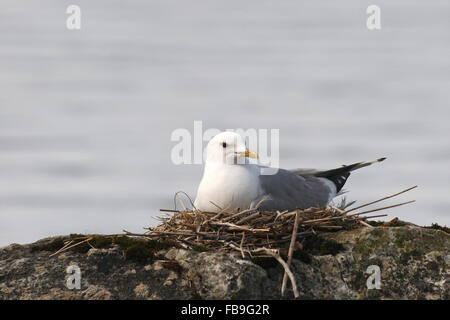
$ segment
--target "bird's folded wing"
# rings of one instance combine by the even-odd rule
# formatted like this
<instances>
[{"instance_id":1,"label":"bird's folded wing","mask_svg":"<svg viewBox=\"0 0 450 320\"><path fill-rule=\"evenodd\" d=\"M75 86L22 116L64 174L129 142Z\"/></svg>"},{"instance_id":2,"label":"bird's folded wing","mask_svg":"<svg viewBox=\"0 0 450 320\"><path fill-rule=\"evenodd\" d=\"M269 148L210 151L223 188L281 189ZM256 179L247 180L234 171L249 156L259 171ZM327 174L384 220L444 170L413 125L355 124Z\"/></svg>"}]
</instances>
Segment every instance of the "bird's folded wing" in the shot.
<instances>
[{"instance_id":1,"label":"bird's folded wing","mask_svg":"<svg viewBox=\"0 0 450 320\"><path fill-rule=\"evenodd\" d=\"M300 176L287 170L279 169L277 173L273 175L260 175L260 184L264 193L260 198L264 196L271 198L262 202L259 208L262 210L292 210L296 208L307 208L315 206L323 206L327 204L333 195L334 190L321 178L310 175Z\"/></svg>"}]
</instances>

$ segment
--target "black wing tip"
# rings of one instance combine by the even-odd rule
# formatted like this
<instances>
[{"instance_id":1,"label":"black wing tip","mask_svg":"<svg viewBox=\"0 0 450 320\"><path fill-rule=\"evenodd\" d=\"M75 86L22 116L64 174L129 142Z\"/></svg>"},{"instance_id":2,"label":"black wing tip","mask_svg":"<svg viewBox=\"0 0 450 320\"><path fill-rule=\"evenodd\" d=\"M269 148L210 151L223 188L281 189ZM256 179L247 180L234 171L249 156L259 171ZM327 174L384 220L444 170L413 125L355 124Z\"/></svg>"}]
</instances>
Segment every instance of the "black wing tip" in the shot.
<instances>
[{"instance_id":1,"label":"black wing tip","mask_svg":"<svg viewBox=\"0 0 450 320\"><path fill-rule=\"evenodd\" d=\"M347 181L348 177L350 176L350 172L347 171L342 173L326 177L329 180L335 185L337 193L338 192L343 188L343 187Z\"/></svg>"},{"instance_id":2,"label":"black wing tip","mask_svg":"<svg viewBox=\"0 0 450 320\"><path fill-rule=\"evenodd\" d=\"M387 157L383 157L376 160L379 162L381 162L387 159Z\"/></svg>"}]
</instances>

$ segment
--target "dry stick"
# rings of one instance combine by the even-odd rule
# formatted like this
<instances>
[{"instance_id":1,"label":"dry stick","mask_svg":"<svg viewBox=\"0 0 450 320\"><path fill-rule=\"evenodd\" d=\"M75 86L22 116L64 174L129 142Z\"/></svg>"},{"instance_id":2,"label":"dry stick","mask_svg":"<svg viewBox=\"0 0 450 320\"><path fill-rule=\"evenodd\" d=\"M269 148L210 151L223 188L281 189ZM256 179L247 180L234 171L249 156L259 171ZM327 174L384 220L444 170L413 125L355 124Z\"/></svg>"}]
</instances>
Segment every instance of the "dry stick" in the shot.
<instances>
[{"instance_id":1,"label":"dry stick","mask_svg":"<svg viewBox=\"0 0 450 320\"><path fill-rule=\"evenodd\" d=\"M224 219L223 218L223 222L225 222L233 219L237 217L248 213L252 213L258 211L255 209L246 209L248 210L244 210L234 214Z\"/></svg>"},{"instance_id":2,"label":"dry stick","mask_svg":"<svg viewBox=\"0 0 450 320\"><path fill-rule=\"evenodd\" d=\"M242 239L240 245L240 247L242 258L245 258L245 255L243 249L243 245L245 237L245 231L243 231L242 234Z\"/></svg>"},{"instance_id":3,"label":"dry stick","mask_svg":"<svg viewBox=\"0 0 450 320\"><path fill-rule=\"evenodd\" d=\"M288 254L288 259L287 263L289 267L291 264L294 246L295 244L299 222L299 214L297 210L297 213L295 217L295 220L290 243ZM286 286L287 278L287 274L285 271L283 278L281 291L281 295L284 296Z\"/></svg>"},{"instance_id":4,"label":"dry stick","mask_svg":"<svg viewBox=\"0 0 450 320\"><path fill-rule=\"evenodd\" d=\"M209 219L204 221L202 224L205 224L211 221L218 219L218 217L222 215L224 212L225 214L227 209L228 210L230 206L227 206L227 207L219 211L216 215Z\"/></svg>"},{"instance_id":5,"label":"dry stick","mask_svg":"<svg viewBox=\"0 0 450 320\"><path fill-rule=\"evenodd\" d=\"M152 233L156 233L155 236L160 234L174 235L193 236L197 236L195 235L200 234L202 233L194 232L182 232L185 230L178 231L180 232L162 231L158 231L154 230L156 231L151 231ZM127 231L127 235L134 236L144 236L142 237L154 236L150 233L151 234L139 234L128 232Z\"/></svg>"},{"instance_id":6,"label":"dry stick","mask_svg":"<svg viewBox=\"0 0 450 320\"><path fill-rule=\"evenodd\" d=\"M330 207L337 211L345 216L348 214L343 210L337 207L330 205ZM374 227L367 223L362 220L359 220L359 223L365 226L370 228L374 228Z\"/></svg>"},{"instance_id":7,"label":"dry stick","mask_svg":"<svg viewBox=\"0 0 450 320\"><path fill-rule=\"evenodd\" d=\"M409 201L393 205L380 208L373 209L365 211L359 212L360 213L350 215L350 216L355 215L360 215L364 214L378 211L382 210L396 207L411 203L415 202L417 200L412 200L410 201Z\"/></svg>"},{"instance_id":8,"label":"dry stick","mask_svg":"<svg viewBox=\"0 0 450 320\"><path fill-rule=\"evenodd\" d=\"M367 223L362 220L359 220L359 223L365 226L370 228L374 228L374 227Z\"/></svg>"},{"instance_id":9,"label":"dry stick","mask_svg":"<svg viewBox=\"0 0 450 320\"><path fill-rule=\"evenodd\" d=\"M150 237L154 235L145 233L143 234L133 233L126 230L123 230L126 236L146 237ZM158 233L167 233L164 231L148 230L151 232ZM171 232L166 232L169 234L171 234ZM183 235L189 235L184 233L183 233ZM177 234L179 233L175 233L173 234Z\"/></svg>"},{"instance_id":10,"label":"dry stick","mask_svg":"<svg viewBox=\"0 0 450 320\"><path fill-rule=\"evenodd\" d=\"M220 210L224 209L222 208L218 205L213 202L214 201L208 201L215 206Z\"/></svg>"},{"instance_id":11,"label":"dry stick","mask_svg":"<svg viewBox=\"0 0 450 320\"><path fill-rule=\"evenodd\" d=\"M319 228L332 229L341 229L344 227L340 226L335 226L321 225L316 226Z\"/></svg>"},{"instance_id":12,"label":"dry stick","mask_svg":"<svg viewBox=\"0 0 450 320\"><path fill-rule=\"evenodd\" d=\"M317 212L322 212L322 211L327 209L325 208L321 208L313 207L311 208L304 209L303 208L302 213L308 213L315 212L313 211L320 209L324 209ZM284 219L295 215L297 211L296 210L285 213L280 217L283 219Z\"/></svg>"},{"instance_id":13,"label":"dry stick","mask_svg":"<svg viewBox=\"0 0 450 320\"><path fill-rule=\"evenodd\" d=\"M271 197L267 195L264 195L262 198L255 206L256 209L259 209L259 207L264 201L271 200Z\"/></svg>"},{"instance_id":14,"label":"dry stick","mask_svg":"<svg viewBox=\"0 0 450 320\"><path fill-rule=\"evenodd\" d=\"M338 216L336 217L332 217L322 218L310 220L303 221L302 224L306 224L319 222L323 222L331 220L342 219L347 217L343 216Z\"/></svg>"},{"instance_id":15,"label":"dry stick","mask_svg":"<svg viewBox=\"0 0 450 320\"><path fill-rule=\"evenodd\" d=\"M178 202L180 203L184 210L185 212L187 210L186 206L185 206L183 201L179 198L177 197Z\"/></svg>"},{"instance_id":16,"label":"dry stick","mask_svg":"<svg viewBox=\"0 0 450 320\"><path fill-rule=\"evenodd\" d=\"M201 218L200 220L197 216L195 223L195 229L196 233L199 233L201 229Z\"/></svg>"},{"instance_id":17,"label":"dry stick","mask_svg":"<svg viewBox=\"0 0 450 320\"><path fill-rule=\"evenodd\" d=\"M289 276L292 286L295 299L299 297L298 289L297 291L297 286L295 280L295 278L289 267L289 265L281 258L279 254L276 253L269 249L263 248L265 252L273 257L282 265L285 270L285 273Z\"/></svg>"},{"instance_id":18,"label":"dry stick","mask_svg":"<svg viewBox=\"0 0 450 320\"><path fill-rule=\"evenodd\" d=\"M56 255L57 254L69 246L75 241L73 240L68 241L62 248L61 248L57 251L51 255L50 254L50 258L52 255Z\"/></svg>"},{"instance_id":19,"label":"dry stick","mask_svg":"<svg viewBox=\"0 0 450 320\"><path fill-rule=\"evenodd\" d=\"M346 212L343 210L339 208L332 205L330 205L331 208L344 215L346 215Z\"/></svg>"},{"instance_id":20,"label":"dry stick","mask_svg":"<svg viewBox=\"0 0 450 320\"><path fill-rule=\"evenodd\" d=\"M164 222L168 221L170 219L166 218L157 216L153 216L150 218L152 218L159 221Z\"/></svg>"},{"instance_id":21,"label":"dry stick","mask_svg":"<svg viewBox=\"0 0 450 320\"><path fill-rule=\"evenodd\" d=\"M57 254L62 252L79 245L85 242L89 241L93 239L94 238L90 237L89 238L77 243L70 246L65 247L63 251L63 249L61 249L54 253L49 256L50 257L51 257Z\"/></svg>"},{"instance_id":22,"label":"dry stick","mask_svg":"<svg viewBox=\"0 0 450 320\"><path fill-rule=\"evenodd\" d=\"M278 252L278 250L270 249L264 247L252 250L246 250L250 255L250 257L252 253L264 252L270 256L274 258L282 265L290 280L292 284L293 289L294 297L298 299L299 295L297 287L295 280L295 278L289 267L286 263L280 256L277 252ZM225 244L234 249L238 251L241 251L241 249L231 242L227 242L229 243L225 243Z\"/></svg>"},{"instance_id":23,"label":"dry stick","mask_svg":"<svg viewBox=\"0 0 450 320\"><path fill-rule=\"evenodd\" d=\"M178 196L179 193L181 193L185 195L189 200L191 205L194 209L197 209L194 204L192 200L188 194L186 192L182 191L179 191L175 193L174 198L174 206L176 210L176 200Z\"/></svg>"},{"instance_id":24,"label":"dry stick","mask_svg":"<svg viewBox=\"0 0 450 320\"><path fill-rule=\"evenodd\" d=\"M201 236L207 239L216 239L220 241L222 241L221 237L216 234L218 233L212 232L181 232L182 230L180 232L162 231L151 231L156 234L138 234L127 232L126 236L127 235L131 236L144 237L151 238L149 237L168 236L181 236L194 237ZM234 236L225 234L224 237L228 237L229 238L231 237L237 239L237 237L232 237Z\"/></svg>"},{"instance_id":25,"label":"dry stick","mask_svg":"<svg viewBox=\"0 0 450 320\"><path fill-rule=\"evenodd\" d=\"M166 209L160 209L161 212L168 212L179 213L180 211L181 210Z\"/></svg>"},{"instance_id":26,"label":"dry stick","mask_svg":"<svg viewBox=\"0 0 450 320\"><path fill-rule=\"evenodd\" d=\"M266 228L264 229L256 229L245 226L239 226L234 224L228 223L214 222L210 222L210 224L215 225L221 226L225 226L230 228L230 230L243 230L251 232L268 232L271 230Z\"/></svg>"},{"instance_id":27,"label":"dry stick","mask_svg":"<svg viewBox=\"0 0 450 320\"><path fill-rule=\"evenodd\" d=\"M284 214L288 213L288 210L285 210L281 212L277 210L277 214L274 220L274 222L279 218L283 216Z\"/></svg>"},{"instance_id":28,"label":"dry stick","mask_svg":"<svg viewBox=\"0 0 450 320\"><path fill-rule=\"evenodd\" d=\"M258 216L260 215L260 212L256 212L248 216L243 218L237 222L235 224L239 225Z\"/></svg>"},{"instance_id":29,"label":"dry stick","mask_svg":"<svg viewBox=\"0 0 450 320\"><path fill-rule=\"evenodd\" d=\"M355 210L380 202L394 197L409 191L418 187L417 185L415 186L414 186L399 192L389 196L382 198L378 200L367 203L351 209L346 211L346 213L348 213Z\"/></svg>"},{"instance_id":30,"label":"dry stick","mask_svg":"<svg viewBox=\"0 0 450 320\"><path fill-rule=\"evenodd\" d=\"M337 219L341 219L355 216L373 212L391 208L396 207L414 202L416 201L414 200L410 200L412 201L409 201L393 205L374 209L369 210L356 213L344 216L330 217L318 219L308 220L302 222L303 224L308 223L313 223L317 222L333 220ZM364 217L367 218L369 217Z\"/></svg>"}]
</instances>

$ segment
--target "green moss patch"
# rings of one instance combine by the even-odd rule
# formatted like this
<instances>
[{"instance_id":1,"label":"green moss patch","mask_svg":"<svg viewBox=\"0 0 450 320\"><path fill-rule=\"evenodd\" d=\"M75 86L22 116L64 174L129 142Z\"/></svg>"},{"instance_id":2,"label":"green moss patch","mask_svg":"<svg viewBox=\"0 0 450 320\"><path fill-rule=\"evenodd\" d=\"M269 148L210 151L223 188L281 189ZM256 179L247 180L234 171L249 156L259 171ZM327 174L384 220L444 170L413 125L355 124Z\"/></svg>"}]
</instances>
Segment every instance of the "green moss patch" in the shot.
<instances>
[{"instance_id":1,"label":"green moss patch","mask_svg":"<svg viewBox=\"0 0 450 320\"><path fill-rule=\"evenodd\" d=\"M110 248L114 244L119 246L123 251L125 259L139 263L148 263L152 262L157 252L164 249L174 248L180 248L174 241L166 240L149 240L141 239L125 236L114 236L92 235L90 242L84 242L67 250L85 255L91 248L102 249ZM72 234L69 237L53 239L47 242L37 243L31 248L32 252L39 251L44 251L55 252L62 248L67 241L74 240L74 244L78 241L82 241L88 235Z\"/></svg>"},{"instance_id":2,"label":"green moss patch","mask_svg":"<svg viewBox=\"0 0 450 320\"><path fill-rule=\"evenodd\" d=\"M97 236L92 236L93 239L89 241L89 244L85 242L70 249L71 250L75 252L82 253L86 253L93 247L98 249L102 249L110 247L113 242L113 240L111 237L107 237L99 235L98 236L96 235ZM71 233L69 241L70 240L80 241L79 240L74 240L78 238L82 238L87 237L84 235L76 234L72 234Z\"/></svg>"},{"instance_id":3,"label":"green moss patch","mask_svg":"<svg viewBox=\"0 0 450 320\"><path fill-rule=\"evenodd\" d=\"M434 223L430 226L425 226L424 228L432 229L436 230L440 230L446 232L446 233L450 233L450 228L446 226L441 226L436 223Z\"/></svg>"},{"instance_id":4,"label":"green moss patch","mask_svg":"<svg viewBox=\"0 0 450 320\"><path fill-rule=\"evenodd\" d=\"M367 220L366 222L372 226L377 227L399 227L408 225L408 223L397 218L394 219L390 221L381 221L379 220L375 221Z\"/></svg>"},{"instance_id":5,"label":"green moss patch","mask_svg":"<svg viewBox=\"0 0 450 320\"><path fill-rule=\"evenodd\" d=\"M372 230L359 239L353 246L353 253L359 256L364 259L366 259L373 253L377 250L382 248L386 248L390 246L391 240L389 236L389 228L378 227L378 228Z\"/></svg>"},{"instance_id":6,"label":"green moss patch","mask_svg":"<svg viewBox=\"0 0 450 320\"><path fill-rule=\"evenodd\" d=\"M193 245L192 248L193 251L200 252L200 253L203 252L208 252L212 250L208 248L200 245Z\"/></svg>"},{"instance_id":7,"label":"green moss patch","mask_svg":"<svg viewBox=\"0 0 450 320\"><path fill-rule=\"evenodd\" d=\"M64 239L60 238L55 238L57 239L53 239L46 241L40 241L36 243L31 246L31 252L44 251L56 252L58 250L64 246Z\"/></svg>"}]
</instances>

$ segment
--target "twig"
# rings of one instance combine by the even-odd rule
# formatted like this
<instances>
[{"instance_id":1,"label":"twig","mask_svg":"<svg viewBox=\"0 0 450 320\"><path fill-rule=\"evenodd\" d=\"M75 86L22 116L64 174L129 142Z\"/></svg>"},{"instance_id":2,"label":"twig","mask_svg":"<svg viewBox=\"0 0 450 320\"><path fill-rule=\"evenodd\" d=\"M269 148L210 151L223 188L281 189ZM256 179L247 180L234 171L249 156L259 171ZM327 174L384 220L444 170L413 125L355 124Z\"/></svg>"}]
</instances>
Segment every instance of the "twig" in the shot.
<instances>
[{"instance_id":1,"label":"twig","mask_svg":"<svg viewBox=\"0 0 450 320\"><path fill-rule=\"evenodd\" d=\"M249 209L241 211L223 219L223 222L229 221L237 217L248 213L252 213L258 210L255 209Z\"/></svg>"},{"instance_id":2,"label":"twig","mask_svg":"<svg viewBox=\"0 0 450 320\"><path fill-rule=\"evenodd\" d=\"M54 253L50 255L50 257L55 255L63 251L64 250L74 242L74 240L69 240L71 241L67 241L67 243L60 249Z\"/></svg>"},{"instance_id":3,"label":"twig","mask_svg":"<svg viewBox=\"0 0 450 320\"><path fill-rule=\"evenodd\" d=\"M220 210L223 210L223 208L222 208L218 205L213 202L214 201L208 201L215 206Z\"/></svg>"},{"instance_id":4,"label":"twig","mask_svg":"<svg viewBox=\"0 0 450 320\"><path fill-rule=\"evenodd\" d=\"M377 203L394 197L409 191L418 187L417 185L415 186L414 186L399 192L382 198L375 201L370 202L359 206L346 211L347 214L352 211Z\"/></svg>"},{"instance_id":5,"label":"twig","mask_svg":"<svg viewBox=\"0 0 450 320\"><path fill-rule=\"evenodd\" d=\"M290 279L292 285L294 296L297 299L299 296L296 283L295 278L289 267L289 265L281 258L279 254L276 253L269 249L263 248L265 252L275 258L283 267L286 273Z\"/></svg>"},{"instance_id":6,"label":"twig","mask_svg":"<svg viewBox=\"0 0 450 320\"><path fill-rule=\"evenodd\" d=\"M288 255L288 259L287 263L289 267L291 265L292 257L296 240L297 235L297 231L299 223L299 214L297 210L297 212L293 228L292 235L289 248ZM287 274L285 271L283 278L281 291L281 295L284 296L286 286L287 278Z\"/></svg>"},{"instance_id":7,"label":"twig","mask_svg":"<svg viewBox=\"0 0 450 320\"><path fill-rule=\"evenodd\" d=\"M221 226L225 226L229 228L231 230L243 230L251 232L268 232L271 230L267 228L261 229L256 229L245 226L241 226L229 223L211 222L209 224Z\"/></svg>"},{"instance_id":8,"label":"twig","mask_svg":"<svg viewBox=\"0 0 450 320\"><path fill-rule=\"evenodd\" d=\"M240 248L242 256L242 258L245 258L245 256L244 252L243 247L245 236L245 232L242 232L242 239L240 244Z\"/></svg>"},{"instance_id":9,"label":"twig","mask_svg":"<svg viewBox=\"0 0 450 320\"><path fill-rule=\"evenodd\" d=\"M238 225L239 225L258 216L261 214L258 212L256 212L248 216L243 218L237 222L235 223Z\"/></svg>"},{"instance_id":10,"label":"twig","mask_svg":"<svg viewBox=\"0 0 450 320\"><path fill-rule=\"evenodd\" d=\"M370 228L374 228L374 227L362 220L359 220L359 224L360 223L365 226Z\"/></svg>"},{"instance_id":11,"label":"twig","mask_svg":"<svg viewBox=\"0 0 450 320\"><path fill-rule=\"evenodd\" d=\"M343 210L339 208L332 205L330 205L330 207L343 215L347 215L347 213Z\"/></svg>"},{"instance_id":12,"label":"twig","mask_svg":"<svg viewBox=\"0 0 450 320\"><path fill-rule=\"evenodd\" d=\"M369 210L365 211L364 211L350 215L348 216L359 215L365 214L378 211L392 208L400 206L411 203L415 202L417 200L413 200L409 201L393 205L379 208Z\"/></svg>"},{"instance_id":13,"label":"twig","mask_svg":"<svg viewBox=\"0 0 450 320\"><path fill-rule=\"evenodd\" d=\"M51 257L55 255L65 251L69 249L74 247L91 240L94 238L90 237L82 241L72 245L68 246L62 248L56 252L48 256Z\"/></svg>"},{"instance_id":14,"label":"twig","mask_svg":"<svg viewBox=\"0 0 450 320\"><path fill-rule=\"evenodd\" d=\"M186 192L182 191L179 191L175 193L174 198L174 208L176 211L176 200L179 193L184 194L189 200L192 207L193 208L196 210L196 208L192 200Z\"/></svg>"}]
</instances>

